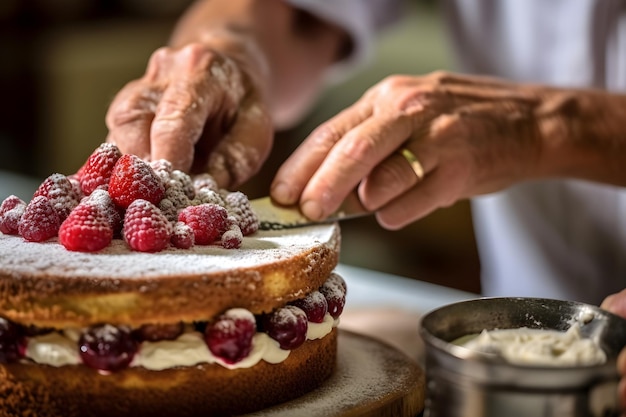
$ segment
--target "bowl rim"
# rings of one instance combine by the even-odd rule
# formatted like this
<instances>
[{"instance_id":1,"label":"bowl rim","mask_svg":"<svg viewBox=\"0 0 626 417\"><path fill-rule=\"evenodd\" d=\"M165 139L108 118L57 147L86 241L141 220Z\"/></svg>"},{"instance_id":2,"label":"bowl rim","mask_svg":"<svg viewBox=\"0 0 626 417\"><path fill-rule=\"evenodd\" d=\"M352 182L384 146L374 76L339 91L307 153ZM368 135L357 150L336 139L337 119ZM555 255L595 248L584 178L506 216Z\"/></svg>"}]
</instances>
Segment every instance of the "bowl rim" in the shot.
<instances>
[{"instance_id":1,"label":"bowl rim","mask_svg":"<svg viewBox=\"0 0 626 417\"><path fill-rule=\"evenodd\" d=\"M587 370L600 372L607 369L616 372L616 363L619 352L611 353L605 351L607 359L604 363L585 365L546 365L522 364L510 362L496 354L476 351L453 343L435 335L427 326L428 322L450 309L480 303L480 304L511 301L528 303L559 304L589 309L607 319L620 323L626 332L626 319L599 307L587 303L550 298L532 297L499 297L479 297L447 304L433 309L420 317L419 326L419 333L426 346L426 354L432 348L440 355L445 355L460 361L480 363L494 367L503 367L528 371L557 371L561 372ZM503 327L498 329L512 329L521 327ZM561 330L548 327L533 327L556 330ZM626 339L625 341L620 350L626 347Z\"/></svg>"}]
</instances>

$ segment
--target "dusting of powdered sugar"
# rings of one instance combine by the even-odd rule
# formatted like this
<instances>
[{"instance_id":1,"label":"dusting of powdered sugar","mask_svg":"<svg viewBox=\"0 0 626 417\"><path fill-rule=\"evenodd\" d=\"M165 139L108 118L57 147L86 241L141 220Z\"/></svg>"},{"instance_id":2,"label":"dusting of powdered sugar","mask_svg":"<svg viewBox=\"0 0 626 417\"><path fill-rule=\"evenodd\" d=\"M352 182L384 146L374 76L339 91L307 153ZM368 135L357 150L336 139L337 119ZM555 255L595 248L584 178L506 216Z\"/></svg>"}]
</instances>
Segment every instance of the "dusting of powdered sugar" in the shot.
<instances>
[{"instance_id":1,"label":"dusting of powdered sugar","mask_svg":"<svg viewBox=\"0 0 626 417\"><path fill-rule=\"evenodd\" d=\"M209 163L209 173L222 183L233 184L241 184L245 178L249 178L254 172L254 167L257 167L261 159L261 154L256 150L240 142L230 141L225 141L219 143L216 149L211 153Z\"/></svg>"},{"instance_id":2,"label":"dusting of powdered sugar","mask_svg":"<svg viewBox=\"0 0 626 417\"><path fill-rule=\"evenodd\" d=\"M423 371L402 354L391 347L375 340L348 332L342 332L338 341L338 358L337 369L331 377L317 389L291 401L248 415L252 417L290 417L294 415L304 415L312 417L323 417L337 415L356 415L358 410L387 410L391 407L390 403L417 390L423 390ZM412 410L416 413L422 410Z\"/></svg>"},{"instance_id":3,"label":"dusting of powdered sugar","mask_svg":"<svg viewBox=\"0 0 626 417\"><path fill-rule=\"evenodd\" d=\"M67 250L55 239L41 243L27 242L20 236L4 235L0 233L0 274L12 275L78 277L128 279L214 273L242 268L255 268L278 261L305 254L317 247L327 247L332 250L338 249L338 226L331 224L280 231L258 231L253 235L245 237L239 249L225 249L216 244L204 246L197 245L189 249L168 248L158 253L145 253L130 250L123 240L115 239L107 248L95 253L72 252Z\"/></svg>"}]
</instances>

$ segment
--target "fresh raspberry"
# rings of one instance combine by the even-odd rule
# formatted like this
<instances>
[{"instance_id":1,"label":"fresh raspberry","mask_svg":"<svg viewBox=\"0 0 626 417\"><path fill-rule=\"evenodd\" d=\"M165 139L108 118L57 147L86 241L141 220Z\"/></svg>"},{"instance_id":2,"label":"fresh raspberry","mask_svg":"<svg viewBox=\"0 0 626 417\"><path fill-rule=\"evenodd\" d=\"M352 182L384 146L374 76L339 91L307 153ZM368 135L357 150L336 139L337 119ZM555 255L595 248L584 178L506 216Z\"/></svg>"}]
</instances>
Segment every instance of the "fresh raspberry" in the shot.
<instances>
[{"instance_id":1,"label":"fresh raspberry","mask_svg":"<svg viewBox=\"0 0 626 417\"><path fill-rule=\"evenodd\" d=\"M187 195L185 191L184 186L179 181L172 179L165 184L165 194L164 198L168 199L173 203L177 210L179 210L191 205L191 201Z\"/></svg>"},{"instance_id":2,"label":"fresh raspberry","mask_svg":"<svg viewBox=\"0 0 626 417\"><path fill-rule=\"evenodd\" d=\"M48 198L41 196L36 196L28 204L18 224L18 230L20 235L26 240L34 242L42 242L56 236L59 230L60 222L59 216Z\"/></svg>"},{"instance_id":3,"label":"fresh raspberry","mask_svg":"<svg viewBox=\"0 0 626 417\"><path fill-rule=\"evenodd\" d=\"M236 223L235 219L230 216L228 218L230 225L227 231L224 232L221 237L221 242L222 246L226 249L236 249L240 248L243 241L243 235L240 228Z\"/></svg>"},{"instance_id":4,"label":"fresh raspberry","mask_svg":"<svg viewBox=\"0 0 626 417\"><path fill-rule=\"evenodd\" d=\"M19 233L18 228L19 221L25 211L26 203L18 197L14 195L11 195L5 199L0 206L0 232L6 234L15 235Z\"/></svg>"},{"instance_id":5,"label":"fresh raspberry","mask_svg":"<svg viewBox=\"0 0 626 417\"><path fill-rule=\"evenodd\" d=\"M205 189L213 191L219 191L219 187L213 176L207 173L196 175L193 179L193 185L196 193L200 191Z\"/></svg>"},{"instance_id":6,"label":"fresh raspberry","mask_svg":"<svg viewBox=\"0 0 626 417\"><path fill-rule=\"evenodd\" d=\"M15 195L10 195L6 198L4 199L0 205L0 216L20 205L26 205L26 204L22 199Z\"/></svg>"},{"instance_id":7,"label":"fresh raspberry","mask_svg":"<svg viewBox=\"0 0 626 417\"><path fill-rule=\"evenodd\" d=\"M109 245L112 241L114 232L105 208L100 204L94 204L85 198L70 214L62 224L59 230L59 242L67 249L71 251L90 252L98 251Z\"/></svg>"},{"instance_id":8,"label":"fresh raspberry","mask_svg":"<svg viewBox=\"0 0 626 417\"><path fill-rule=\"evenodd\" d=\"M172 174L173 168L172 164L168 161L164 159L155 160L148 163L155 173L161 180L164 184L170 180Z\"/></svg>"},{"instance_id":9,"label":"fresh raspberry","mask_svg":"<svg viewBox=\"0 0 626 417\"><path fill-rule=\"evenodd\" d=\"M107 187L115 164L122 155L119 149L114 145L110 143L103 143L91 154L84 165L77 174L78 175L82 190L85 195L90 195L97 187Z\"/></svg>"},{"instance_id":10,"label":"fresh raspberry","mask_svg":"<svg viewBox=\"0 0 626 417\"><path fill-rule=\"evenodd\" d=\"M60 221L65 220L74 207L78 205L79 201L79 197L76 193L72 184L68 178L64 174L55 173L46 178L40 185L34 194L34 197L42 195L47 198L58 213Z\"/></svg>"},{"instance_id":11,"label":"fresh raspberry","mask_svg":"<svg viewBox=\"0 0 626 417\"><path fill-rule=\"evenodd\" d=\"M26 205L26 204L23 200L18 197L14 195L9 195L0 205L0 216L4 215L5 213L19 205Z\"/></svg>"},{"instance_id":12,"label":"fresh raspberry","mask_svg":"<svg viewBox=\"0 0 626 417\"><path fill-rule=\"evenodd\" d=\"M242 192L237 191L228 193L224 196L224 202L229 214L237 220L237 223L240 228L243 235L247 236L256 232L259 226L259 219L252 209L250 205L248 197Z\"/></svg>"},{"instance_id":13,"label":"fresh raspberry","mask_svg":"<svg viewBox=\"0 0 626 417\"><path fill-rule=\"evenodd\" d=\"M134 155L126 154L119 158L113 169L109 183L109 193L114 202L120 207L125 208L129 207L132 202L138 199L144 199L155 205L164 197L165 191L163 183L147 162Z\"/></svg>"},{"instance_id":14,"label":"fresh raspberry","mask_svg":"<svg viewBox=\"0 0 626 417\"><path fill-rule=\"evenodd\" d=\"M2 216L0 216L0 232L11 235L19 235L19 222L24 213L26 208L26 204L21 204L8 211Z\"/></svg>"},{"instance_id":15,"label":"fresh raspberry","mask_svg":"<svg viewBox=\"0 0 626 417\"><path fill-rule=\"evenodd\" d=\"M173 170L171 175L171 179L179 183L186 196L190 199L193 199L195 196L195 190L194 186L193 181L189 175L182 171L178 170Z\"/></svg>"},{"instance_id":16,"label":"fresh raspberry","mask_svg":"<svg viewBox=\"0 0 626 417\"><path fill-rule=\"evenodd\" d=\"M167 219L155 205L146 200L141 199L137 199L130 204L126 211L124 219L124 225L123 234L125 240L133 250L144 252L157 252L163 250L169 244L171 232L170 225Z\"/></svg>"},{"instance_id":17,"label":"fresh raspberry","mask_svg":"<svg viewBox=\"0 0 626 417\"><path fill-rule=\"evenodd\" d=\"M216 191L204 188L198 191L195 196L191 203L192 205L209 204L215 204L224 207L225 205L222 196Z\"/></svg>"},{"instance_id":18,"label":"fresh raspberry","mask_svg":"<svg viewBox=\"0 0 626 417\"><path fill-rule=\"evenodd\" d=\"M203 204L196 206L190 206L185 208L179 212L178 220L190 226L194 233L195 243L199 245L208 245L220 238L222 234L226 231L229 225L227 220L228 214L225 208L215 204Z\"/></svg>"},{"instance_id":19,"label":"fresh raspberry","mask_svg":"<svg viewBox=\"0 0 626 417\"><path fill-rule=\"evenodd\" d=\"M79 174L68 175L67 177L71 184L75 194L79 202L85 196L81 188L80 181L78 175Z\"/></svg>"},{"instance_id":20,"label":"fresh raspberry","mask_svg":"<svg viewBox=\"0 0 626 417\"><path fill-rule=\"evenodd\" d=\"M186 224L182 222L176 222L170 240L173 246L177 248L184 249L188 249L194 245L194 234L192 229Z\"/></svg>"},{"instance_id":21,"label":"fresh raspberry","mask_svg":"<svg viewBox=\"0 0 626 417\"><path fill-rule=\"evenodd\" d=\"M103 189L96 189L93 193L82 201L83 204L97 205L100 211L104 213L112 229L115 237L122 229L122 214L111 198L107 190Z\"/></svg>"},{"instance_id":22,"label":"fresh raspberry","mask_svg":"<svg viewBox=\"0 0 626 417\"><path fill-rule=\"evenodd\" d=\"M170 223L175 224L178 220L178 210L172 201L167 198L163 198L159 203L158 208L163 213Z\"/></svg>"}]
</instances>

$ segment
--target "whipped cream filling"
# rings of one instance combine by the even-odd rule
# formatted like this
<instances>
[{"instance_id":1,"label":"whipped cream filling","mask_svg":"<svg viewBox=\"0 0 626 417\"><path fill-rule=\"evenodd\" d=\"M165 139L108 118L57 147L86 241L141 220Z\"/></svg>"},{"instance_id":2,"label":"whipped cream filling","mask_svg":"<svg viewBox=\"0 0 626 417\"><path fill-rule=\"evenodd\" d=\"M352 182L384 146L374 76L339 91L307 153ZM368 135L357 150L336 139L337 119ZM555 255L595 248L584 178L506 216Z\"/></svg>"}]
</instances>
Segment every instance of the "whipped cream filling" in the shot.
<instances>
[{"instance_id":1,"label":"whipped cream filling","mask_svg":"<svg viewBox=\"0 0 626 417\"><path fill-rule=\"evenodd\" d=\"M483 330L480 334L467 336L461 338L453 343L478 351L498 354L510 363L525 365L560 366L575 366L600 364L606 362L606 354L595 340L584 337L581 333L579 324L575 323L566 331L543 329L520 328L512 329Z\"/></svg>"},{"instance_id":2,"label":"whipped cream filling","mask_svg":"<svg viewBox=\"0 0 626 417\"><path fill-rule=\"evenodd\" d=\"M165 340L153 342L148 341L142 342L130 365L132 367L141 367L151 370L160 370L182 366L191 366L203 363L218 364L229 369L246 368L252 367L262 360L273 364L283 362L289 355L290 351L281 349L278 342L272 339L265 333L257 332L253 338L253 347L251 352L245 359L233 364L229 364L212 354L206 344L202 333L189 328L175 340ZM81 333L80 329L65 329L30 338L27 345L25 356L36 363L58 367L68 365L78 365L82 363L79 353L77 342ZM339 319L335 319L327 313L322 323L308 322L307 340L320 339L330 333L339 323Z\"/></svg>"}]
</instances>

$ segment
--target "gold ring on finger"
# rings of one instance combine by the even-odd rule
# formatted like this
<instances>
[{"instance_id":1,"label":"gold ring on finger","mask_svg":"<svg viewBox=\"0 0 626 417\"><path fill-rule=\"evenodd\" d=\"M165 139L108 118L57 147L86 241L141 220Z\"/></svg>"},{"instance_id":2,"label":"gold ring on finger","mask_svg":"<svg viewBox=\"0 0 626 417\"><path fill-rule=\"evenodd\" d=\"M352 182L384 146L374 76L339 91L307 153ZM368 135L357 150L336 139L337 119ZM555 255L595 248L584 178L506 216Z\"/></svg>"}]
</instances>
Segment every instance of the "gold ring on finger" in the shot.
<instances>
[{"instance_id":1,"label":"gold ring on finger","mask_svg":"<svg viewBox=\"0 0 626 417\"><path fill-rule=\"evenodd\" d=\"M410 165L411 168L417 177L419 182L423 179L425 174L424 169L422 165L418 159L415 154L406 148L401 148L398 152L403 156Z\"/></svg>"}]
</instances>

